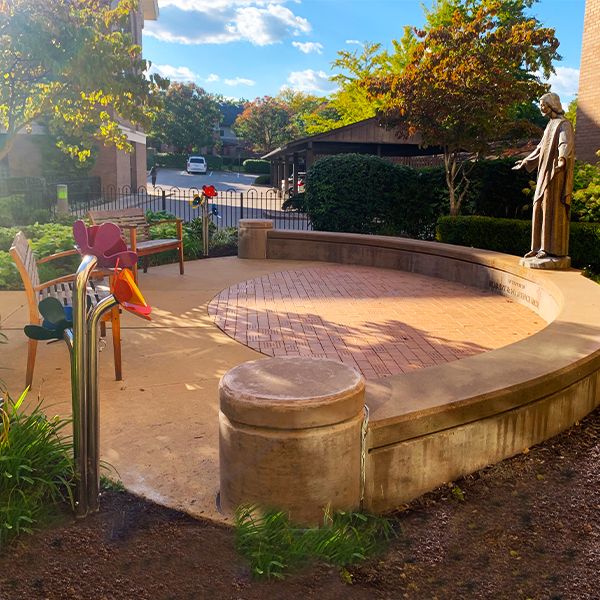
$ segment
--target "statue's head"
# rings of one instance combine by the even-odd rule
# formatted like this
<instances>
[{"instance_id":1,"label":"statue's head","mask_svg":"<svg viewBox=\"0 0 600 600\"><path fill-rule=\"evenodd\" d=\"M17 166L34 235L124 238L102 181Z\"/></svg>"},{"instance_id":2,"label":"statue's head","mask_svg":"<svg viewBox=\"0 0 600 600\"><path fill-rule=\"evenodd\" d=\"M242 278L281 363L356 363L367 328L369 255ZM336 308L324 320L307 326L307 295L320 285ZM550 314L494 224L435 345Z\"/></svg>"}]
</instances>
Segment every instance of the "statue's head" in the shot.
<instances>
[{"instance_id":1,"label":"statue's head","mask_svg":"<svg viewBox=\"0 0 600 600\"><path fill-rule=\"evenodd\" d=\"M559 96L555 93L550 92L543 95L540 99L540 105L541 111L545 116L552 112L562 116L564 113Z\"/></svg>"}]
</instances>

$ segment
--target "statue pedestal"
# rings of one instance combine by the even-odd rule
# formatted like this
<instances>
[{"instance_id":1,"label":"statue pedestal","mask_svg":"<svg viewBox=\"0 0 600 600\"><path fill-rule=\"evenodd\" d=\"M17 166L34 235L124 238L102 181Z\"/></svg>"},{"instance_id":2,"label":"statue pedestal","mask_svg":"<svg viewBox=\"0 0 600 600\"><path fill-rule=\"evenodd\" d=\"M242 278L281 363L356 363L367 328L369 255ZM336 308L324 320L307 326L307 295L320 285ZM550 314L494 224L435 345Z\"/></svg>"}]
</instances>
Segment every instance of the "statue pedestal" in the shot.
<instances>
[{"instance_id":1,"label":"statue pedestal","mask_svg":"<svg viewBox=\"0 0 600 600\"><path fill-rule=\"evenodd\" d=\"M554 257L538 258L534 257L521 259L519 264L528 268L536 269L555 270L568 270L571 266L571 259L568 255L563 257Z\"/></svg>"}]
</instances>

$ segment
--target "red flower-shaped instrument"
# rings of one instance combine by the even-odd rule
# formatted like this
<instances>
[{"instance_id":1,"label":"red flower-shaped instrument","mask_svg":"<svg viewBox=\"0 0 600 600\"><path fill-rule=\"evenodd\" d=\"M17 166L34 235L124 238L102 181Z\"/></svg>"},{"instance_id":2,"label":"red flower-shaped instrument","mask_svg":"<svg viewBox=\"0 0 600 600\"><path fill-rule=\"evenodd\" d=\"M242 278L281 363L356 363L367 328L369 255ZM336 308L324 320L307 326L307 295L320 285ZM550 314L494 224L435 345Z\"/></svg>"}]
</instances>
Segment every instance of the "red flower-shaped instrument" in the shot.
<instances>
[{"instance_id":1,"label":"red flower-shaped instrument","mask_svg":"<svg viewBox=\"0 0 600 600\"><path fill-rule=\"evenodd\" d=\"M121 306L128 311L147 320L151 320L150 315L152 309L146 302L134 279L133 273L128 269L115 270L111 283L111 292Z\"/></svg>"}]
</instances>

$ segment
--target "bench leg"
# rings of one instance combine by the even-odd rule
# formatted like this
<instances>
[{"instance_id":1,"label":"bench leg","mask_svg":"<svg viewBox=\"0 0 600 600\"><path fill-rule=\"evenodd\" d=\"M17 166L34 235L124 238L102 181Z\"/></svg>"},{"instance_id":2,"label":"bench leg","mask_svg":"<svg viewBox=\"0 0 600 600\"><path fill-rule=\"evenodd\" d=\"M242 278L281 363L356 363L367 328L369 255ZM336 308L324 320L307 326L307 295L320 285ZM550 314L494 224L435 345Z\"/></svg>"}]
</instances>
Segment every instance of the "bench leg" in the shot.
<instances>
[{"instance_id":1,"label":"bench leg","mask_svg":"<svg viewBox=\"0 0 600 600\"><path fill-rule=\"evenodd\" d=\"M184 273L184 253L183 244L180 244L178 249L179 255L179 262L180 274L183 275Z\"/></svg>"},{"instance_id":2,"label":"bench leg","mask_svg":"<svg viewBox=\"0 0 600 600\"><path fill-rule=\"evenodd\" d=\"M111 311L110 321L111 320L113 344L115 375L115 379L118 381L122 380L122 368L121 345L120 316L119 309L115 307Z\"/></svg>"},{"instance_id":3,"label":"bench leg","mask_svg":"<svg viewBox=\"0 0 600 600\"><path fill-rule=\"evenodd\" d=\"M36 354L37 346L37 340L29 339L28 344L28 356L27 360L26 381L26 387L31 386L32 382L35 363Z\"/></svg>"},{"instance_id":4,"label":"bench leg","mask_svg":"<svg viewBox=\"0 0 600 600\"><path fill-rule=\"evenodd\" d=\"M149 257L147 256L143 258L143 272L146 273L147 273L148 268L149 264Z\"/></svg>"}]
</instances>

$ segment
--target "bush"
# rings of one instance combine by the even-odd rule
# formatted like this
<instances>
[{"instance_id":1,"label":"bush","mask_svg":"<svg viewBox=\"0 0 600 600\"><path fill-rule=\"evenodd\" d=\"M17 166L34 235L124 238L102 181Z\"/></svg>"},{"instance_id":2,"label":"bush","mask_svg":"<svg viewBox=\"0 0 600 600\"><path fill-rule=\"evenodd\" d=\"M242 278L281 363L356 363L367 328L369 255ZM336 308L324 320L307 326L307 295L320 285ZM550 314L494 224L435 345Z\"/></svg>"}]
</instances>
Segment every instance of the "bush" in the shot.
<instances>
[{"instance_id":1,"label":"bush","mask_svg":"<svg viewBox=\"0 0 600 600\"><path fill-rule=\"evenodd\" d=\"M270 174L270 161L259 159L247 159L243 161L243 166L246 173L253 174Z\"/></svg>"},{"instance_id":2,"label":"bush","mask_svg":"<svg viewBox=\"0 0 600 600\"><path fill-rule=\"evenodd\" d=\"M443 217L438 220L436 238L441 242L496 251L521 256L530 250L531 240L531 221L508 219L496 219L488 217L470 216L464 217ZM600 272L600 223L571 223L570 234L570 254L573 266L577 268L588 269L596 273Z\"/></svg>"},{"instance_id":3,"label":"bush","mask_svg":"<svg viewBox=\"0 0 600 600\"><path fill-rule=\"evenodd\" d=\"M306 211L315 230L325 230L373 234L412 235L416 237L429 237L433 235L436 220L442 209L438 200L430 190L419 185L421 181L417 171L401 165L396 165L375 156L354 154L345 154L326 157L316 161L307 173L305 199Z\"/></svg>"},{"instance_id":4,"label":"bush","mask_svg":"<svg viewBox=\"0 0 600 600\"><path fill-rule=\"evenodd\" d=\"M253 185L270 185L271 183L271 178L270 174L262 174L264 175L260 175L254 180Z\"/></svg>"},{"instance_id":5,"label":"bush","mask_svg":"<svg viewBox=\"0 0 600 600\"><path fill-rule=\"evenodd\" d=\"M210 170L215 170L219 171L223 169L223 161L222 157L218 156L209 155L206 156L207 168Z\"/></svg>"},{"instance_id":6,"label":"bush","mask_svg":"<svg viewBox=\"0 0 600 600\"><path fill-rule=\"evenodd\" d=\"M156 153L156 162L157 166L164 168L172 168L181 170L185 170L187 162L188 155L172 153Z\"/></svg>"},{"instance_id":7,"label":"bush","mask_svg":"<svg viewBox=\"0 0 600 600\"><path fill-rule=\"evenodd\" d=\"M45 223L51 220L52 216L52 212L50 208L46 208L40 207L39 203L32 203L27 201L25 196L21 195L13 195L0 198L0 227L9 227L15 225L28 225L37 222Z\"/></svg>"},{"instance_id":8,"label":"bush","mask_svg":"<svg viewBox=\"0 0 600 600\"><path fill-rule=\"evenodd\" d=\"M23 227L0 227L0 289L22 289L22 281L13 260L8 251L17 232L21 229L28 239L37 258L42 258L61 251L72 249L74 244L71 225L64 225L56 223L35 224ZM74 256L57 260L50 263L39 265L40 281L45 281L74 272L79 262L78 257Z\"/></svg>"},{"instance_id":9,"label":"bush","mask_svg":"<svg viewBox=\"0 0 600 600\"><path fill-rule=\"evenodd\" d=\"M19 410L25 396L25 392L15 403L8 399L0 408L0 502L0 549L11 538L23 533L30 533L33 527L44 521L56 504L67 501L73 506L72 488L75 480L71 440L62 433L69 421L56 417L49 419L44 415L39 404L31 411L22 414Z\"/></svg>"}]
</instances>

